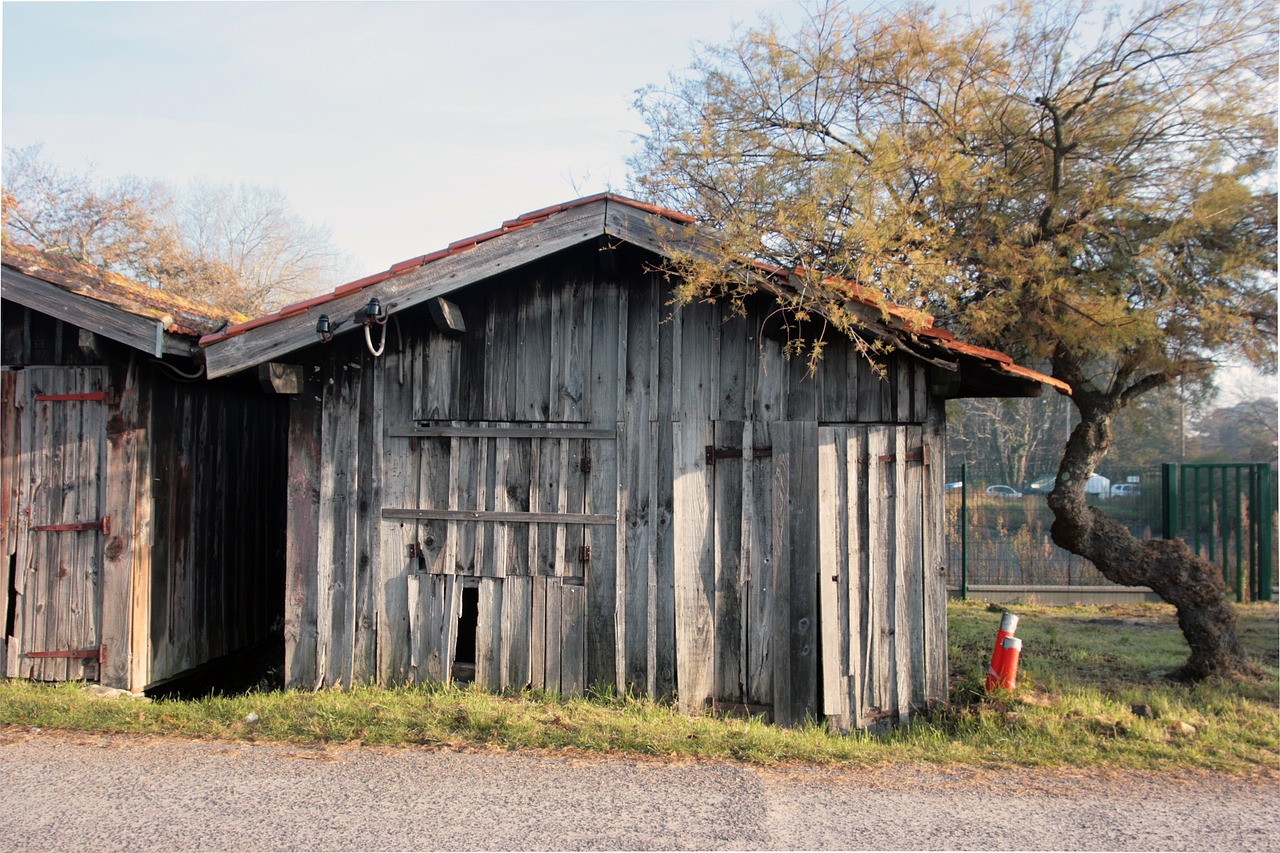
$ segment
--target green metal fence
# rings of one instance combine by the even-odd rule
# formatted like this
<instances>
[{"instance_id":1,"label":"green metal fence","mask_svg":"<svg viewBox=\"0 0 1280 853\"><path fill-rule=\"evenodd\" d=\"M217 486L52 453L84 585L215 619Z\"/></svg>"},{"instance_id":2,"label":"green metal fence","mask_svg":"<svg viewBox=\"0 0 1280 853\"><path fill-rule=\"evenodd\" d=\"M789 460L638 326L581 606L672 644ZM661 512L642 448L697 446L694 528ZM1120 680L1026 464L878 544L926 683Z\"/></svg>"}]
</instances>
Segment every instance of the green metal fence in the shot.
<instances>
[{"instance_id":1,"label":"green metal fence","mask_svg":"<svg viewBox=\"0 0 1280 853\"><path fill-rule=\"evenodd\" d=\"M1271 600L1275 559L1276 502L1275 471L1268 463L1224 465L1168 465L1108 471L1109 484L1086 496L1089 503L1125 525L1139 538L1183 537L1193 549L1223 568L1224 578L1239 600ZM946 498L950 585L966 596L969 585L1105 587L1111 585L1091 563L1054 545L1050 535L1053 517L1045 501L1042 484L1004 482L996 470L973 464L956 466L949 471Z\"/></svg>"},{"instance_id":2,"label":"green metal fence","mask_svg":"<svg viewBox=\"0 0 1280 853\"><path fill-rule=\"evenodd\" d=\"M1162 473L1162 503L1163 525L1166 538L1182 537L1195 552L1221 567L1228 589L1234 590L1237 601L1272 599L1273 555L1276 505L1272 465L1267 463L1201 464L1165 464Z\"/></svg>"}]
</instances>

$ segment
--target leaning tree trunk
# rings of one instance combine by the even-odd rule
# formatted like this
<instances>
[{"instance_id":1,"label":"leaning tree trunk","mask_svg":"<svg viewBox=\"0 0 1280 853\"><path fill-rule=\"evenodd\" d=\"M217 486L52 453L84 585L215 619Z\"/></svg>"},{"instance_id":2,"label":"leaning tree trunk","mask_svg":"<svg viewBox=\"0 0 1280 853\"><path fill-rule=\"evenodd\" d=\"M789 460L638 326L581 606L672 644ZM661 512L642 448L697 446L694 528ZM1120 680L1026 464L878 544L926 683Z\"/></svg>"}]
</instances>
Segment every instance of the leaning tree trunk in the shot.
<instances>
[{"instance_id":1,"label":"leaning tree trunk","mask_svg":"<svg viewBox=\"0 0 1280 853\"><path fill-rule=\"evenodd\" d=\"M1059 470L1057 482L1047 501L1055 517L1051 532L1056 545L1091 561L1106 578L1118 584L1149 587L1165 601L1175 606L1179 625L1191 649L1190 658L1171 677L1194 682L1212 676L1235 677L1259 672L1248 659L1239 635L1236 615L1219 572L1212 564L1192 552L1183 540L1139 540L1126 527L1085 503L1087 481L1111 443L1113 418L1121 406L1107 400L1107 405L1081 405L1082 422L1071 433Z\"/></svg>"}]
</instances>

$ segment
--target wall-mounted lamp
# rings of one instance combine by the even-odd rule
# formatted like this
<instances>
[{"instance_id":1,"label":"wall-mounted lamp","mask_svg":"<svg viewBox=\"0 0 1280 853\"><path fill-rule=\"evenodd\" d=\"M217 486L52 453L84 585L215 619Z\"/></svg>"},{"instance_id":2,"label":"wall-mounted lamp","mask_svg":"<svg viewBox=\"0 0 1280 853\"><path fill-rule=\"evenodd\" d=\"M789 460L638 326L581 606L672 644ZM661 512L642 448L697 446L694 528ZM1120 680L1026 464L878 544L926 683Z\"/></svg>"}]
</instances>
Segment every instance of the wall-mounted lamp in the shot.
<instances>
[{"instance_id":1,"label":"wall-mounted lamp","mask_svg":"<svg viewBox=\"0 0 1280 853\"><path fill-rule=\"evenodd\" d=\"M327 343L333 339L333 333L329 316L326 314L320 314L317 320L316 333L322 342Z\"/></svg>"}]
</instances>

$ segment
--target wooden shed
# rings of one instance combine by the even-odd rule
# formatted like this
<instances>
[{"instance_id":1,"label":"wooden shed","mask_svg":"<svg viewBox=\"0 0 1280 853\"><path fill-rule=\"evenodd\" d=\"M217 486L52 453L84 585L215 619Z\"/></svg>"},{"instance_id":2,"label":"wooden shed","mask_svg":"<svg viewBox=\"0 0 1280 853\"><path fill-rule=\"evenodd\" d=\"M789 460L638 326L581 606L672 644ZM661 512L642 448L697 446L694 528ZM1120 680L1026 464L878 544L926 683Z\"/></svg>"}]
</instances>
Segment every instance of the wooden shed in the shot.
<instances>
[{"instance_id":1,"label":"wooden shed","mask_svg":"<svg viewBox=\"0 0 1280 853\"><path fill-rule=\"evenodd\" d=\"M0 314L0 576L6 604L0 658L4 676L51 681L87 679L136 692L279 634L283 613L283 584L286 399L263 393L252 375L207 382L200 366L199 337L226 323L209 308L25 247L4 244Z\"/></svg>"},{"instance_id":2,"label":"wooden shed","mask_svg":"<svg viewBox=\"0 0 1280 853\"><path fill-rule=\"evenodd\" d=\"M897 345L882 381L847 342L831 341L815 377L769 331L773 305L762 297L743 318L716 304L673 305L672 284L656 271L666 234L689 225L687 216L604 194L526 214L498 228L262 318L202 338L210 378L264 365L301 383L290 405L286 629L286 680L298 688L470 678L492 689L542 688L575 695L594 685L677 699L683 709L745 705L787 724L823 714L839 727L863 727L945 699L947 688L943 514L944 400L951 395L1035 395L1048 380L997 353L963 345L924 318L850 299L873 333Z\"/></svg>"}]
</instances>

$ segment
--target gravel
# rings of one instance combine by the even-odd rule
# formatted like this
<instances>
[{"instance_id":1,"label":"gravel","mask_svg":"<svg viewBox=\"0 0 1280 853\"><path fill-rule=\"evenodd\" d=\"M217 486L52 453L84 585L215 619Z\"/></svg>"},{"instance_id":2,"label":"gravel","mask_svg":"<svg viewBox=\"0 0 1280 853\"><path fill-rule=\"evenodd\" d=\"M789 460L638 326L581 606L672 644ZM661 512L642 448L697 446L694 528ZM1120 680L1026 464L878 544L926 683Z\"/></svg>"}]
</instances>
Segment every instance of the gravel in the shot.
<instances>
[{"instance_id":1,"label":"gravel","mask_svg":"<svg viewBox=\"0 0 1280 853\"><path fill-rule=\"evenodd\" d=\"M440 850L747 849L1038 850L1280 850L1280 789L1273 774L1244 778L1197 773L1143 774L902 766L863 771L804 767L760 769L732 763L649 761L574 755L219 743L21 730L0 731L0 850Z\"/></svg>"}]
</instances>

